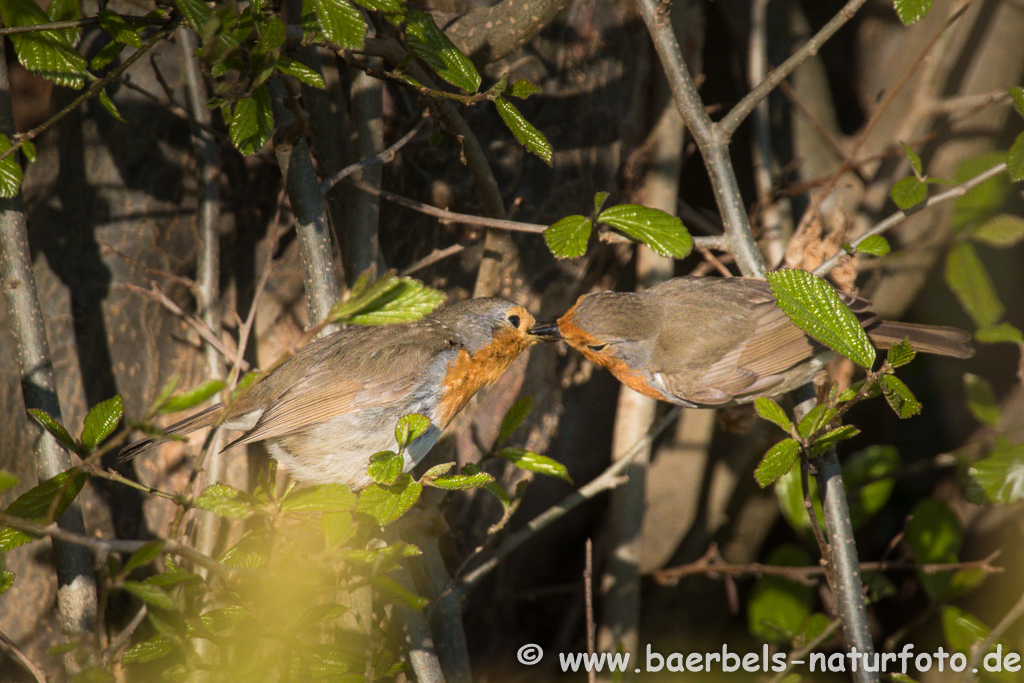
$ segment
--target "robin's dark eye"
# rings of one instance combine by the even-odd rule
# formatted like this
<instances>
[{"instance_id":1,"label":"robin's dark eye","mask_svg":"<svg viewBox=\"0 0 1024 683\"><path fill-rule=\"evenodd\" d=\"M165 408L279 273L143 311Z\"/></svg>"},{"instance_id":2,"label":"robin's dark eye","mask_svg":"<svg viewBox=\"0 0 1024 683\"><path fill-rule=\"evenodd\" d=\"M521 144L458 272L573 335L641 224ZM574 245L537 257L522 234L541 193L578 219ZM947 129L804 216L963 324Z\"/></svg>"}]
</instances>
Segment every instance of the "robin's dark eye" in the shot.
<instances>
[{"instance_id":1,"label":"robin's dark eye","mask_svg":"<svg viewBox=\"0 0 1024 683\"><path fill-rule=\"evenodd\" d=\"M588 349L589 349L594 352L599 352L603 350L607 345L608 344L600 344L598 345L588 345Z\"/></svg>"},{"instance_id":2,"label":"robin's dark eye","mask_svg":"<svg viewBox=\"0 0 1024 683\"><path fill-rule=\"evenodd\" d=\"M508 322L514 327L518 328L520 324L520 317L517 315L512 315L508 317Z\"/></svg>"}]
</instances>

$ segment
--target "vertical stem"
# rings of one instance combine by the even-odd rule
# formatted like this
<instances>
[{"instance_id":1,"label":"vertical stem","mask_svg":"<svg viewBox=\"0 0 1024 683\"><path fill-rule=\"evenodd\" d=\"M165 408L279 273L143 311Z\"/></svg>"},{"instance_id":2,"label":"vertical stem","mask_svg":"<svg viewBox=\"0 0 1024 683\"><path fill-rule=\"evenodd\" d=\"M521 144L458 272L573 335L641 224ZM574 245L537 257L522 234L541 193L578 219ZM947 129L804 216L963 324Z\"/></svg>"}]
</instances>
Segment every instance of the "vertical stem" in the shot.
<instances>
[{"instance_id":1,"label":"vertical stem","mask_svg":"<svg viewBox=\"0 0 1024 683\"><path fill-rule=\"evenodd\" d=\"M366 192L353 193L350 207L346 213L346 228L342 237L346 277L350 284L355 282L359 275L369 268L374 267L381 273L384 265L379 242L380 197ZM355 160L362 160L380 153L384 148L383 121L383 82L360 71L352 69L351 102ZM383 165L374 164L357 172L357 178L380 189L383 175Z\"/></svg>"},{"instance_id":2,"label":"vertical stem","mask_svg":"<svg viewBox=\"0 0 1024 683\"><path fill-rule=\"evenodd\" d=\"M0 281L10 312L13 330L17 340L23 398L26 407L45 411L59 422L62 418L53 372L53 368L32 270L25 215L20 190L18 195L9 199L0 199ZM54 562L58 581L58 607L63 629L70 634L86 633L93 628L97 611L96 584L91 558L87 549L53 539ZM70 456L48 432L41 430L36 446L37 471L40 479L48 479L73 466ZM0 59L0 132L13 139L14 129L10 89L6 61ZM73 502L57 521L61 528L79 535L85 534L82 512L78 502ZM5 45L0 38L0 53Z\"/></svg>"}]
</instances>

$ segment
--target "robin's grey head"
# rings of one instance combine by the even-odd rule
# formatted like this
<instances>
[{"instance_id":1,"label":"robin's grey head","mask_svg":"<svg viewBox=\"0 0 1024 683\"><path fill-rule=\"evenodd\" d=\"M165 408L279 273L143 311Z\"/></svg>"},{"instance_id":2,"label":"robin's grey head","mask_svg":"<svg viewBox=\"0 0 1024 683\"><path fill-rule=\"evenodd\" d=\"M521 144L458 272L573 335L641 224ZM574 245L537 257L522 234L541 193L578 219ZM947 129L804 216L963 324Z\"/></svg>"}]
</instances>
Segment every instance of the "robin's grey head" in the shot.
<instances>
[{"instance_id":1,"label":"robin's grey head","mask_svg":"<svg viewBox=\"0 0 1024 683\"><path fill-rule=\"evenodd\" d=\"M475 354L482 349L499 340L525 347L534 340L529 331L534 324L533 316L523 307L503 299L487 297L471 299L456 303L441 309L430 316L454 331L458 339L470 354Z\"/></svg>"}]
</instances>

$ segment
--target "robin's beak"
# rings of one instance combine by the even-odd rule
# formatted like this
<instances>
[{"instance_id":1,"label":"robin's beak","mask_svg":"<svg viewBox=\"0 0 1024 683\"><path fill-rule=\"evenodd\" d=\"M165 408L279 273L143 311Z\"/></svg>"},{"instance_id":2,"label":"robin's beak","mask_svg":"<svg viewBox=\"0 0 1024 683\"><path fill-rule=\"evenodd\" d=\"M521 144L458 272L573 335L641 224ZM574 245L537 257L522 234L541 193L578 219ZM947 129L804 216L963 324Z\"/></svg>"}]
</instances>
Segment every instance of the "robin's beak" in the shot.
<instances>
[{"instance_id":1,"label":"robin's beak","mask_svg":"<svg viewBox=\"0 0 1024 683\"><path fill-rule=\"evenodd\" d=\"M529 335L537 337L542 341L560 341L562 338L557 322L553 322L538 323L529 329Z\"/></svg>"}]
</instances>

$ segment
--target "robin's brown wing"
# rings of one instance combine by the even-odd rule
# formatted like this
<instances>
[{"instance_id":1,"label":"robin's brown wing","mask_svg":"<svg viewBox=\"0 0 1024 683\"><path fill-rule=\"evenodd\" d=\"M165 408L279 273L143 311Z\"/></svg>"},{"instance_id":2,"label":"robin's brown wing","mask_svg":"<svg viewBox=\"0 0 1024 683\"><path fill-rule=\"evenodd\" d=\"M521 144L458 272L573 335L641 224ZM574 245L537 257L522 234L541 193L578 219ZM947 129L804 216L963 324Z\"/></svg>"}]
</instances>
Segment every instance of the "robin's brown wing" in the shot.
<instances>
[{"instance_id":1,"label":"robin's brown wing","mask_svg":"<svg viewBox=\"0 0 1024 683\"><path fill-rule=\"evenodd\" d=\"M429 380L431 373L438 374L438 387L443 374L444 354L455 355L443 327L421 325L413 329L379 328L383 335L365 334L349 340L333 354L312 365L265 408L253 427L229 446L285 436L299 432L328 420L357 410L378 408L406 400L416 387Z\"/></svg>"}]
</instances>

